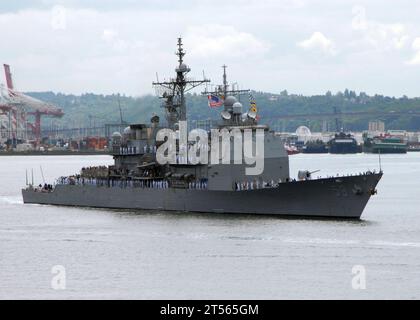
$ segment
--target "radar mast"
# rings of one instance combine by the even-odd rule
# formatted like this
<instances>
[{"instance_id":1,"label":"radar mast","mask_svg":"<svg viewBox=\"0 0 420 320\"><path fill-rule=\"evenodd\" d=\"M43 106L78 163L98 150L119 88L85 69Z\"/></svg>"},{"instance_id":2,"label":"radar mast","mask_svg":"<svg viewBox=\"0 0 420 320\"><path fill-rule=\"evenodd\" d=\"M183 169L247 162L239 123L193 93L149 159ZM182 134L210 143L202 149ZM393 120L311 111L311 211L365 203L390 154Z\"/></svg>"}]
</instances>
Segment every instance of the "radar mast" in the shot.
<instances>
[{"instance_id":1,"label":"radar mast","mask_svg":"<svg viewBox=\"0 0 420 320\"><path fill-rule=\"evenodd\" d=\"M209 91L205 90L202 94L208 96L213 95L222 98L224 107L224 111L221 112L221 116L223 120L223 125L247 125L255 123L254 115L250 113L246 113L242 114L243 105L238 101L241 95L250 93L250 89L244 90L235 90L234 85L230 85L227 79L227 66L223 64L223 84L216 86L215 90Z\"/></svg>"},{"instance_id":2,"label":"radar mast","mask_svg":"<svg viewBox=\"0 0 420 320\"><path fill-rule=\"evenodd\" d=\"M185 93L205 83L210 82L208 79L198 80L187 78L187 74L192 70L184 63L184 57L186 53L183 48L182 38L178 38L178 44L177 42L178 49L175 54L177 55L179 64L175 70L176 74L176 78L172 78L168 81L160 82L152 82L160 99L164 99L163 107L165 108L169 128L174 128L176 123L187 120L187 113L186 108Z\"/></svg>"}]
</instances>

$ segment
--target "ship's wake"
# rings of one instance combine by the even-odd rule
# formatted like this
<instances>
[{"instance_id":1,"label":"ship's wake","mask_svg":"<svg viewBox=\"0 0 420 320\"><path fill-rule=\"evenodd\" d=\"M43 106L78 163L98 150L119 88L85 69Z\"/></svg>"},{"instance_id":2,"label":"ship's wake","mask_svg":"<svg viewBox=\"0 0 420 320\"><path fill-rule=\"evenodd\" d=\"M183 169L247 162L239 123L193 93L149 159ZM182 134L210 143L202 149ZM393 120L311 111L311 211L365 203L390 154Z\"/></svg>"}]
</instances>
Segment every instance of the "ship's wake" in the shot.
<instances>
[{"instance_id":1,"label":"ship's wake","mask_svg":"<svg viewBox=\"0 0 420 320\"><path fill-rule=\"evenodd\" d=\"M297 238L295 239L284 239L283 242L294 244L322 245L350 245L354 246L385 247L409 247L420 248L420 242L400 242L394 241L372 240L368 241L358 240L342 240L338 239L316 238Z\"/></svg>"},{"instance_id":2,"label":"ship's wake","mask_svg":"<svg viewBox=\"0 0 420 320\"><path fill-rule=\"evenodd\" d=\"M23 201L21 196L1 196L0 199L0 203L2 203L12 205L19 204L19 205L23 204Z\"/></svg>"}]
</instances>

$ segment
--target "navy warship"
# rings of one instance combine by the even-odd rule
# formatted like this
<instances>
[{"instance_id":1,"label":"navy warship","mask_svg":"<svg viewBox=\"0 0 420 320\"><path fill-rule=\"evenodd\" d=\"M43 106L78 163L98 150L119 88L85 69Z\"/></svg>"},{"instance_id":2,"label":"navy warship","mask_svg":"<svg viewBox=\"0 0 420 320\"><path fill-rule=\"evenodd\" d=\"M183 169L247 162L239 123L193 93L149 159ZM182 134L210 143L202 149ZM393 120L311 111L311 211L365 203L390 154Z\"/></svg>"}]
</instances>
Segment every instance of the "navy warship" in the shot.
<instances>
[{"instance_id":1,"label":"navy warship","mask_svg":"<svg viewBox=\"0 0 420 320\"><path fill-rule=\"evenodd\" d=\"M152 115L149 124L132 124L121 133L117 132L112 135L112 154L115 165L84 168L79 173L72 176L58 178L55 184L36 187L32 183L22 190L23 200L25 204L35 204L123 209L133 209L219 213L254 214L341 218L354 218L359 219L371 196L376 194L376 187L382 176L382 171L351 175L320 178L314 178L309 170L298 171L297 179L292 179L289 172L289 158L283 142L268 126L259 124L258 110L255 101L250 101L247 111L240 101L240 95L249 94L249 90L237 90L228 83L224 65L223 84L210 91L206 90L202 93L208 97L210 102L223 107L219 123L211 130L195 129L190 132L201 130L193 139L184 133L187 120L186 92L207 83L207 79L193 80L187 76L191 69L184 63L185 53L181 39L178 40L176 76L166 81L153 83L162 102L167 123L161 125L160 116ZM243 147L237 148L237 138L243 139ZM237 161L237 154L245 157L245 162ZM247 136L251 144L247 154ZM264 169L257 168L260 159ZM212 162L204 161L210 157ZM224 134L229 134L223 141Z\"/></svg>"}]
</instances>

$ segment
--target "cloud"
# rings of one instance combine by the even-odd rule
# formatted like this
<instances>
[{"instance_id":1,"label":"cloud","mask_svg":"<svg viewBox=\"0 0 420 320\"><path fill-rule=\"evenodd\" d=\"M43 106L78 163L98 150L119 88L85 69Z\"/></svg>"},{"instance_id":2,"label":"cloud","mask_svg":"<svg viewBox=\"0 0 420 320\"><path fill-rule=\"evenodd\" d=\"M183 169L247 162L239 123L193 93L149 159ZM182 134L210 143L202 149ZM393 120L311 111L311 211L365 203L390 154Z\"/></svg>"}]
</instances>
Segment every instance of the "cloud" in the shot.
<instances>
[{"instance_id":1,"label":"cloud","mask_svg":"<svg viewBox=\"0 0 420 320\"><path fill-rule=\"evenodd\" d=\"M355 0L345 0L338 5L336 1L304 0L210 0L206 1L188 0L183 1L157 0L122 0L117 2L110 0L24 0L20 1L5 1L0 7L0 27L3 46L1 63L10 63L18 90L35 91L49 90L71 93L93 92L102 93L118 92L135 95L154 92L151 82L158 72L160 78L172 76L176 61L176 38L183 35L186 53L185 61L192 68L191 77L199 77L204 68L207 77L220 82L221 64L229 65L229 79L239 82L243 87L274 92L286 88L291 92L312 94L340 90L345 87L375 93L418 95L416 80L418 76L417 68L401 68L401 62L418 63L417 49L411 47L420 23L409 0L402 0L398 7L393 2L374 0L365 5L368 11L361 7L350 14ZM208 7L217 8L217 15L209 15ZM394 77L382 77L385 69ZM308 56L318 52L318 57ZM4 82L4 76L0 76L0 82Z\"/></svg>"},{"instance_id":2,"label":"cloud","mask_svg":"<svg viewBox=\"0 0 420 320\"><path fill-rule=\"evenodd\" d=\"M326 54L335 55L337 52L333 41L327 38L323 33L319 32L314 32L311 36L311 37L298 43L298 46L301 47L306 50L317 50L326 53Z\"/></svg>"},{"instance_id":3,"label":"cloud","mask_svg":"<svg viewBox=\"0 0 420 320\"><path fill-rule=\"evenodd\" d=\"M115 40L118 35L118 32L116 30L110 29L105 29L104 31L103 29L102 39L107 42L110 42Z\"/></svg>"},{"instance_id":4,"label":"cloud","mask_svg":"<svg viewBox=\"0 0 420 320\"><path fill-rule=\"evenodd\" d=\"M51 28L55 30L65 30L67 27L67 16L65 7L57 5L52 8L51 13Z\"/></svg>"},{"instance_id":5,"label":"cloud","mask_svg":"<svg viewBox=\"0 0 420 320\"><path fill-rule=\"evenodd\" d=\"M400 23L393 23L389 24L377 22L369 19L367 17L366 9L361 6L354 6L352 10L353 16L351 25L353 30L360 32L363 42L376 49L381 50L397 49L399 50L404 48L408 42L409 36L404 25Z\"/></svg>"},{"instance_id":6,"label":"cloud","mask_svg":"<svg viewBox=\"0 0 420 320\"><path fill-rule=\"evenodd\" d=\"M232 26L213 24L207 24L205 25L189 27L185 35L185 41L188 42L191 47L190 51L191 55L202 57L233 57L250 56L263 54L269 50L270 46L269 44L259 39L251 33L243 32L237 30Z\"/></svg>"},{"instance_id":7,"label":"cloud","mask_svg":"<svg viewBox=\"0 0 420 320\"><path fill-rule=\"evenodd\" d=\"M415 38L412 44L412 47L415 52L416 50L414 57L408 61L407 62L408 64L413 65L420 65L420 37L416 37L418 38Z\"/></svg>"},{"instance_id":8,"label":"cloud","mask_svg":"<svg viewBox=\"0 0 420 320\"><path fill-rule=\"evenodd\" d=\"M134 12L124 12L125 20L121 20L119 13L108 13L87 9L55 8L48 10L25 10L13 13L0 14L0 29L9 31L2 33L2 41L8 44L8 49L2 53L4 63L8 63L12 66L18 90L37 91L51 90L55 91L79 93L86 92L104 92L109 93L118 91L136 95L151 91L150 83L156 70L163 59L160 48L156 48L155 34L145 35L147 30L146 25L150 25L149 17L145 14ZM7 27L11 24L19 26L11 29ZM141 21L137 22L137 17L141 17ZM151 64L150 61L155 61L156 65ZM145 41L149 41L146 49ZM142 35L139 40L138 33Z\"/></svg>"},{"instance_id":9,"label":"cloud","mask_svg":"<svg viewBox=\"0 0 420 320\"><path fill-rule=\"evenodd\" d=\"M415 50L420 51L420 37L416 37L418 38L415 38L412 44L412 48Z\"/></svg>"},{"instance_id":10,"label":"cloud","mask_svg":"<svg viewBox=\"0 0 420 320\"><path fill-rule=\"evenodd\" d=\"M164 10L102 11L90 9L78 9L66 7L61 11L65 13L65 29L55 27L62 27L60 18L52 8L47 10L31 9L0 14L0 29L9 31L2 33L2 41L9 45L2 51L3 63L9 63L13 69L18 89L24 91L40 91L49 90L68 93L99 92L105 93L120 92L132 95L138 95L155 92L151 84L157 73L164 77L170 76L177 59L173 54L176 48L176 37L183 36L187 53L186 62L193 68L192 76L196 76L205 68L207 74L211 76L212 69L219 77L220 65L229 62L233 74L236 65L242 65L237 58L247 57L247 61L260 62L271 47L269 42L258 38L253 32L242 30L242 25L214 24L199 23L207 20L208 14L203 11L196 12L197 16L188 11L173 12ZM230 12L228 20L239 21ZM240 72L236 77L243 77L241 67ZM19 27L10 29L11 24ZM56 23L50 23L53 16Z\"/></svg>"}]
</instances>

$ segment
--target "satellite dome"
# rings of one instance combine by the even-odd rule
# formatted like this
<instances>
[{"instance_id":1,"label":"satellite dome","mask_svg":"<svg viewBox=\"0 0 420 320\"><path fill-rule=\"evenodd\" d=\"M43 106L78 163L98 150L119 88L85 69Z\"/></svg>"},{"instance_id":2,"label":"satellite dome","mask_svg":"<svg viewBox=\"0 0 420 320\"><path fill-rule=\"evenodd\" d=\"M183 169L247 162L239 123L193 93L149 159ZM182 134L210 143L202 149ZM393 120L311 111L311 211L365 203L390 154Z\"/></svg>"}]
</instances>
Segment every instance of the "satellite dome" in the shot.
<instances>
[{"instance_id":1,"label":"satellite dome","mask_svg":"<svg viewBox=\"0 0 420 320\"><path fill-rule=\"evenodd\" d=\"M233 105L233 113L236 114L240 114L242 113L242 109L243 107L241 103L239 102L235 102Z\"/></svg>"},{"instance_id":2,"label":"satellite dome","mask_svg":"<svg viewBox=\"0 0 420 320\"><path fill-rule=\"evenodd\" d=\"M112 138L114 139L117 138L121 138L122 136L120 132L115 132L112 134Z\"/></svg>"},{"instance_id":3,"label":"satellite dome","mask_svg":"<svg viewBox=\"0 0 420 320\"><path fill-rule=\"evenodd\" d=\"M226 105L224 106L231 107L237 102L237 99L233 96L228 96L225 100L224 104Z\"/></svg>"}]
</instances>

